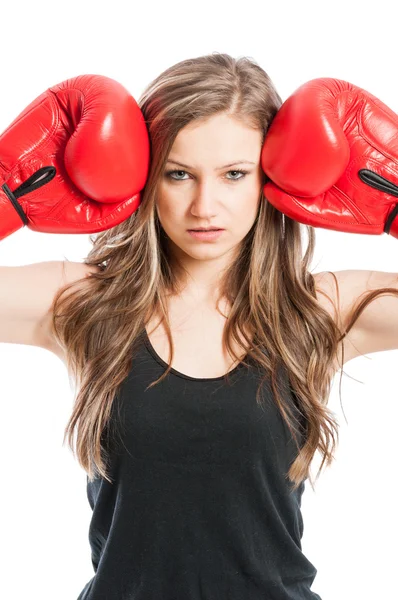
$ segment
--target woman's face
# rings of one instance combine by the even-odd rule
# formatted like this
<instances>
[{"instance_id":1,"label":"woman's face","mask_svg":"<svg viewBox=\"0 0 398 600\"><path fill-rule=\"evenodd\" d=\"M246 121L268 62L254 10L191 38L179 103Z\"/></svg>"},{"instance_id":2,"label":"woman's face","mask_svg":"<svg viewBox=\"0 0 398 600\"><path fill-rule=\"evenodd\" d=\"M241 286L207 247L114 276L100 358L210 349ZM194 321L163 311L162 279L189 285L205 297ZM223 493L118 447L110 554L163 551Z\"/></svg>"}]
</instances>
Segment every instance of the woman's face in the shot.
<instances>
[{"instance_id":1,"label":"woman's face","mask_svg":"<svg viewBox=\"0 0 398 600\"><path fill-rule=\"evenodd\" d=\"M176 255L182 260L212 261L214 267L214 259L220 258L219 267L227 261L251 228L257 216L262 188L263 174L260 164L262 141L262 132L251 129L223 113L212 117L205 121L192 123L181 130L174 141L158 190L156 206L159 220L168 238L171 254ZM210 241L197 239L190 234L188 230L203 227L205 228L215 226L224 230L218 238ZM241 174L242 169L248 173Z\"/></svg>"}]
</instances>

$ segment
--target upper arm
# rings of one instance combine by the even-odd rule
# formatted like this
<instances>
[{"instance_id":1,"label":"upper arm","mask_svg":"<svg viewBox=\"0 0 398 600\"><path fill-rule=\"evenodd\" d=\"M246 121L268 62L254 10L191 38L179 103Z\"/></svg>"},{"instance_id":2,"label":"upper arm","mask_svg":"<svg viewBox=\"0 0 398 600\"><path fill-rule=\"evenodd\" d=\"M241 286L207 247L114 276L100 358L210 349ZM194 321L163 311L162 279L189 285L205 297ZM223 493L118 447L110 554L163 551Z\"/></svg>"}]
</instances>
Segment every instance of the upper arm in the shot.
<instances>
[{"instance_id":1,"label":"upper arm","mask_svg":"<svg viewBox=\"0 0 398 600\"><path fill-rule=\"evenodd\" d=\"M345 347L348 351L344 362L358 356L380 351L398 349L398 277L398 273L390 272L363 270L341 270L333 273L336 277L340 300L337 317L343 332L348 328L351 313L370 292L386 288L392 288L396 293L384 293L369 302L359 316L345 338L348 343ZM329 272L315 274L322 289L327 288L328 292L332 293L334 302L337 307L337 294L335 285Z\"/></svg>"},{"instance_id":2,"label":"upper arm","mask_svg":"<svg viewBox=\"0 0 398 600\"><path fill-rule=\"evenodd\" d=\"M89 273L89 267L83 263L60 261L43 262L14 267L0 266L0 342L30 345L51 349L52 341L50 331L53 299L60 288L74 281L82 278Z\"/></svg>"}]
</instances>

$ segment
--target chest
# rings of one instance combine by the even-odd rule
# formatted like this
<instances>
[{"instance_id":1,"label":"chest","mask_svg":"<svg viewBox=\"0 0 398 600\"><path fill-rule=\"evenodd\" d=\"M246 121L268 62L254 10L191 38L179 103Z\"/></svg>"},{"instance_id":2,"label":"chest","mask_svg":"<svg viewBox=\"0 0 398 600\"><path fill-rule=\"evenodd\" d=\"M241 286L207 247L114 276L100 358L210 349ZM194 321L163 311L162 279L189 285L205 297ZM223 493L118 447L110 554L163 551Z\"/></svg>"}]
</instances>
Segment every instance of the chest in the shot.
<instances>
[{"instance_id":1,"label":"chest","mask_svg":"<svg viewBox=\"0 0 398 600\"><path fill-rule=\"evenodd\" d=\"M202 378L212 378L221 377L236 367L246 354L242 342L233 342L232 346L239 360L235 360L226 350L223 346L222 340L228 313L228 307L222 306L221 314L215 308L204 305L188 309L182 301L177 300L169 304L169 317L174 346L174 355L171 367L179 372L191 377ZM157 354L165 363L169 364L169 345L164 324L160 324L160 319L152 316L147 324L146 329L150 343ZM327 278L315 277L317 302L336 320L335 304L331 303L329 297L333 296L331 286ZM339 360L335 359L331 367L332 378L340 369L340 363L344 364L358 355L355 345L354 332L344 339L344 360L342 360L342 341L338 346L338 354ZM246 336L251 339L250 331L246 330Z\"/></svg>"},{"instance_id":2,"label":"chest","mask_svg":"<svg viewBox=\"0 0 398 600\"><path fill-rule=\"evenodd\" d=\"M181 373L196 378L213 378L220 377L235 368L244 356L245 352L241 344L235 342L232 347L240 360L235 360L223 346L222 341L226 318L222 316L214 309L204 307L190 311L176 305L170 311L169 317L174 349L174 356L170 367ZM146 329L149 340L156 353L164 362L169 364L169 355L170 349L164 325L159 323L160 320L153 317L147 324Z\"/></svg>"}]
</instances>

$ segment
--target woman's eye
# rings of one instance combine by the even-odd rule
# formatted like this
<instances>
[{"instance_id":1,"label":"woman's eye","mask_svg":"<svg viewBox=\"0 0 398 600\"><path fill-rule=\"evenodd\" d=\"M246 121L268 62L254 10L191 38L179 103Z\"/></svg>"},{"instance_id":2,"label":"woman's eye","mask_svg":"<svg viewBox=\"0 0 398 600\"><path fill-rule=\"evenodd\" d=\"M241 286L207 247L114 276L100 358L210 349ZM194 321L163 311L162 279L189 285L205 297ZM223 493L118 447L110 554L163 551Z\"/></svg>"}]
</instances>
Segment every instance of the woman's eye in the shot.
<instances>
[{"instance_id":1,"label":"woman's eye","mask_svg":"<svg viewBox=\"0 0 398 600\"><path fill-rule=\"evenodd\" d=\"M185 173L185 171L179 170L174 170L166 172L166 176L172 180L181 181L181 179L179 179L172 176L179 173Z\"/></svg>"},{"instance_id":2,"label":"woman's eye","mask_svg":"<svg viewBox=\"0 0 398 600\"><path fill-rule=\"evenodd\" d=\"M183 179L174 177L175 174L187 173L183 170L172 170L165 173L166 177L173 180L174 181L184 181L187 179ZM247 173L247 171L241 170L231 170L227 172L229 173L240 174L241 176L237 178L236 177L230 178L226 178L232 181L239 181L239 180L244 178Z\"/></svg>"}]
</instances>

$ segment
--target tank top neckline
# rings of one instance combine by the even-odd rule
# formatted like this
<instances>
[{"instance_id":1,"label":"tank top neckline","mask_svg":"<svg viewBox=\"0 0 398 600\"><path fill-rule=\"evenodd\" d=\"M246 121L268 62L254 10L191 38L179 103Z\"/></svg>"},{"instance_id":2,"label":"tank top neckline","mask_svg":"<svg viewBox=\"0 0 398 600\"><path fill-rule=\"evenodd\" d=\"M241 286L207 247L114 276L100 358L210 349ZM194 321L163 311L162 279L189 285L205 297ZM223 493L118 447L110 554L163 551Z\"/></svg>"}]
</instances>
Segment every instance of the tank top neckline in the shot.
<instances>
[{"instance_id":1,"label":"tank top neckline","mask_svg":"<svg viewBox=\"0 0 398 600\"><path fill-rule=\"evenodd\" d=\"M208 378L199 378L193 377L178 371L171 367L170 373L180 378L192 381L200 382L204 382L221 381L225 379L227 374L218 377ZM152 356L162 367L167 368L168 364L158 355L151 342L145 327L144 329L144 341L146 346L148 350ZM231 376L237 371L239 370L242 365L242 362L239 362L235 368L228 372L228 375Z\"/></svg>"}]
</instances>

